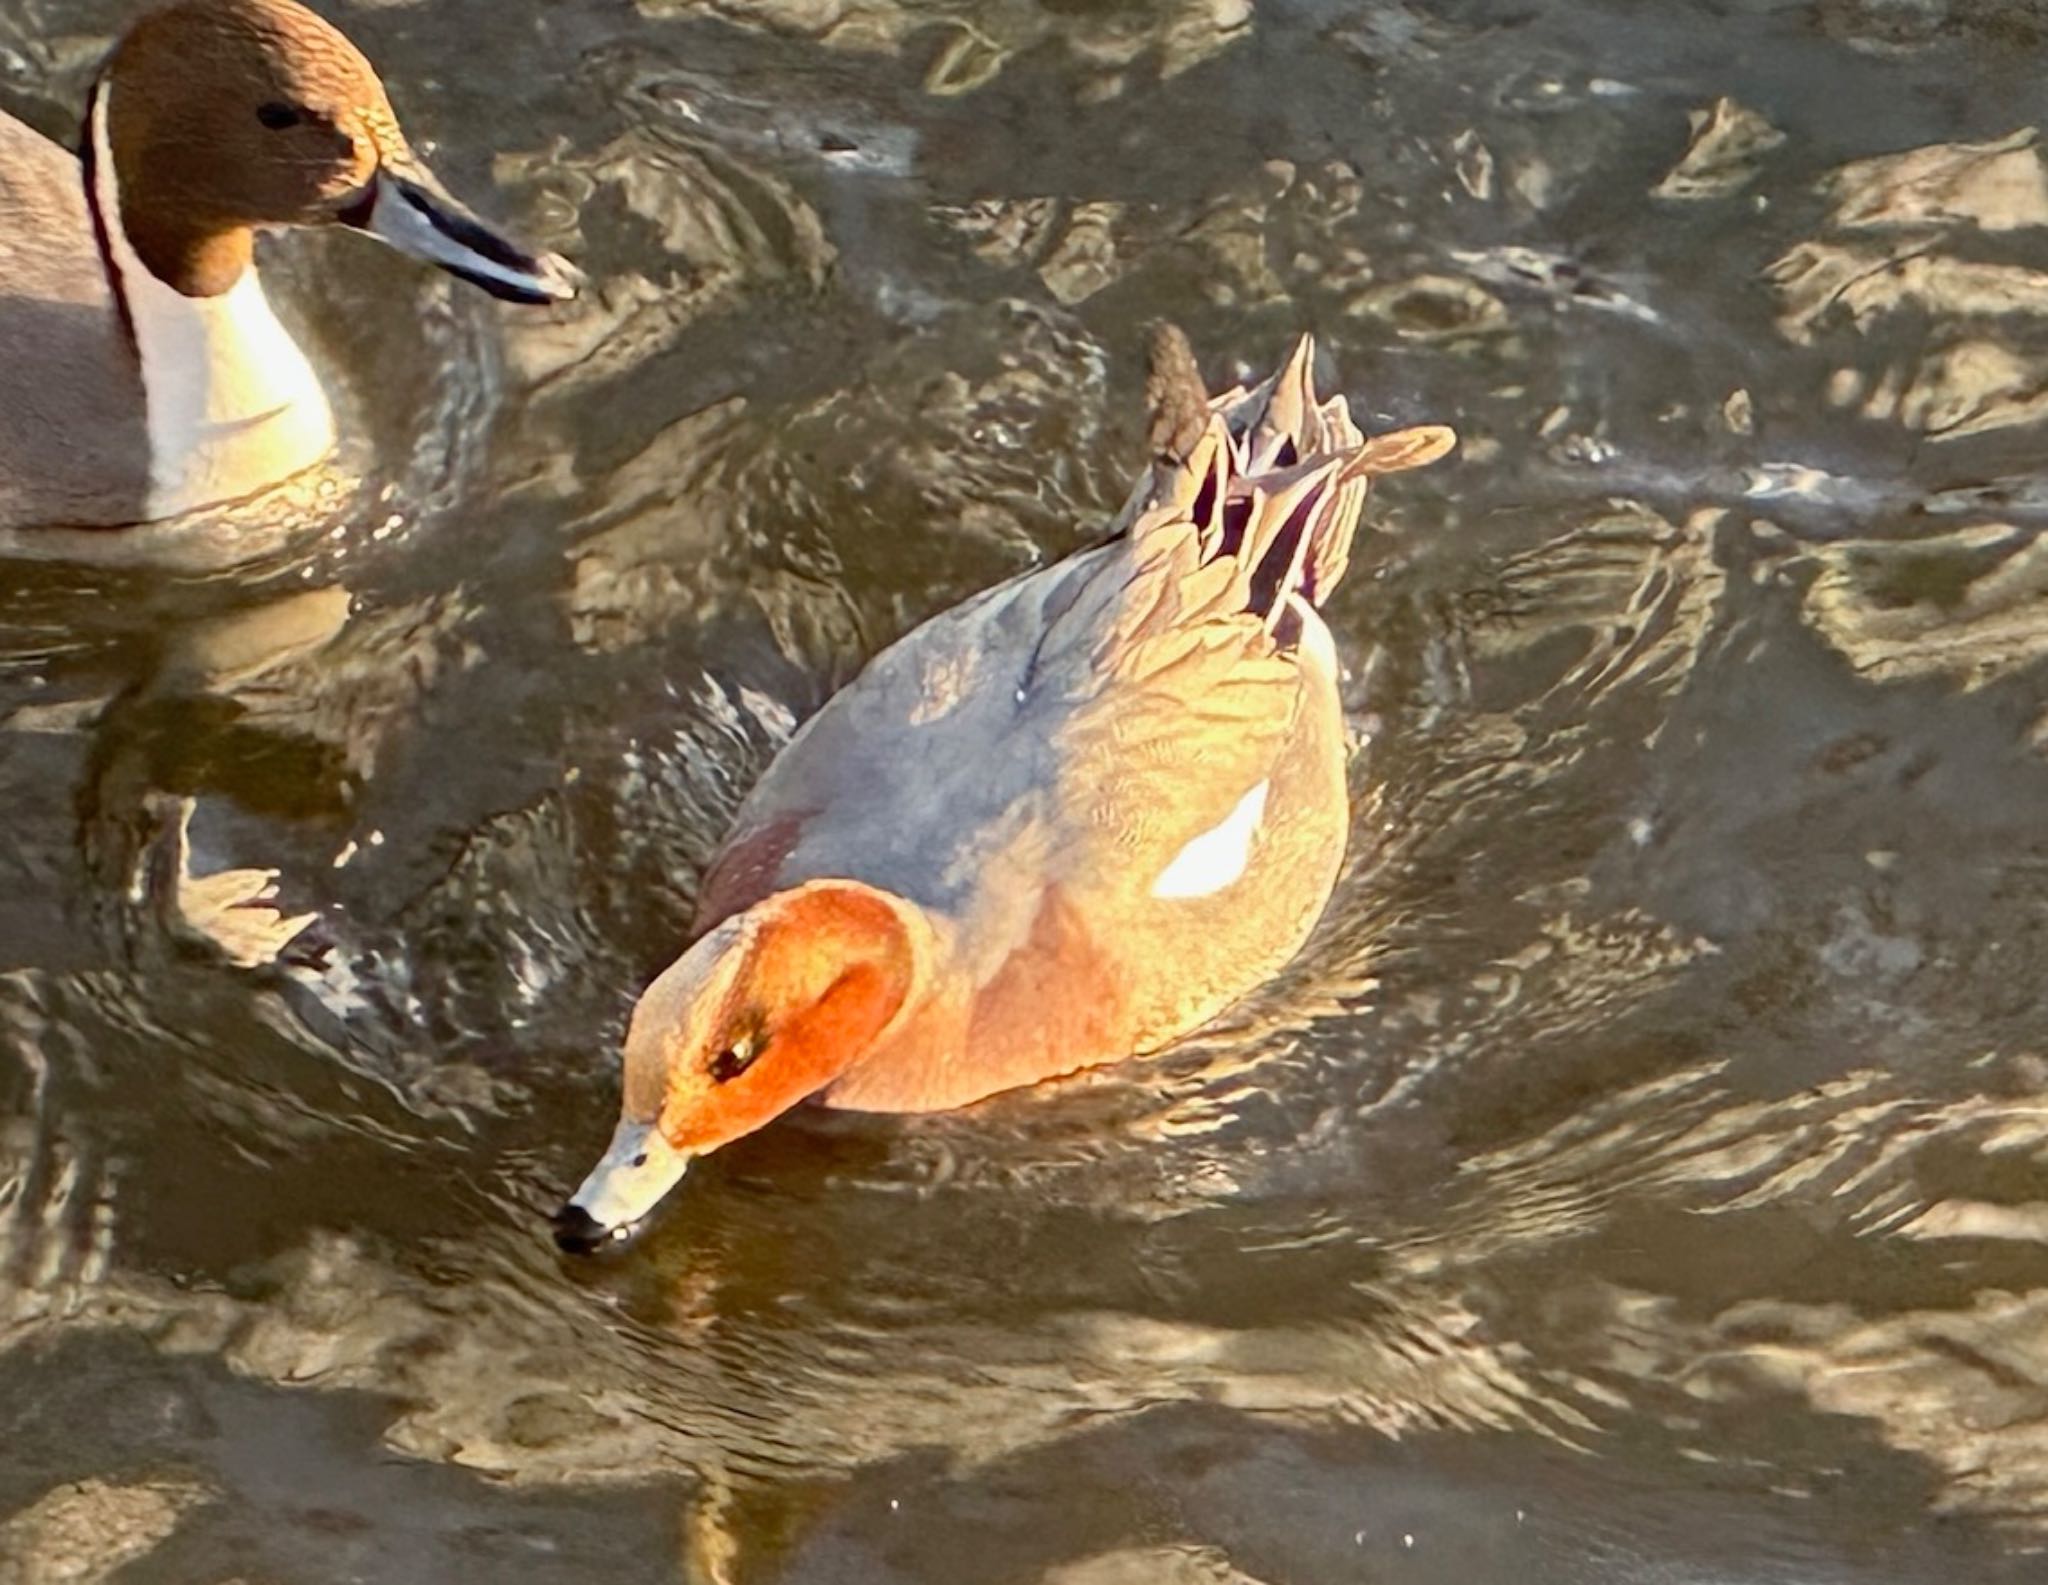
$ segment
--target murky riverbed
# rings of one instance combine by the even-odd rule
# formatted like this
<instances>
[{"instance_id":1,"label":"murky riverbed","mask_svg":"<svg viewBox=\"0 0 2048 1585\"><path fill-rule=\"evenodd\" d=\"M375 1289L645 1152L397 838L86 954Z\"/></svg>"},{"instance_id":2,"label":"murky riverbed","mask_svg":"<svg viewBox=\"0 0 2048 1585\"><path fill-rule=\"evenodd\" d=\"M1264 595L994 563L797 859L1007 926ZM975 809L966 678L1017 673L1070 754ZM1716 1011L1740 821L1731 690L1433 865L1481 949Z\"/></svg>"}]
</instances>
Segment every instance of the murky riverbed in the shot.
<instances>
[{"instance_id":1,"label":"murky riverbed","mask_svg":"<svg viewBox=\"0 0 2048 1585\"><path fill-rule=\"evenodd\" d=\"M2029 128L2048 113L2048 14L2030 0L1748 0L1640 5L1201 0L335 0L452 184L586 266L600 289L558 315L507 310L348 238L294 238L268 255L274 289L344 375L354 447L318 489L154 539L148 568L11 559L0 577L0 1577L143 1581L1434 1582L1994 1583L2040 1579L2048 1533L2048 761L2048 168ZM1265 366L1305 327L1369 425L1441 418L1466 437L1452 463L1387 483L1334 616L1360 739L1352 862L1322 932L1294 969L1215 1031L1165 1058L933 1119L800 1114L707 1162L625 1259L564 1263L543 1220L610 1129L622 1015L680 938L700 862L777 741L884 640L968 593L1083 542L1139 464L1144 323L1184 322L1216 379ZM247 972L179 950L123 893L137 851L187 797L197 866L275 865L283 907L322 915L280 968ZM125 3L0 0L0 105L61 132Z\"/></svg>"}]
</instances>

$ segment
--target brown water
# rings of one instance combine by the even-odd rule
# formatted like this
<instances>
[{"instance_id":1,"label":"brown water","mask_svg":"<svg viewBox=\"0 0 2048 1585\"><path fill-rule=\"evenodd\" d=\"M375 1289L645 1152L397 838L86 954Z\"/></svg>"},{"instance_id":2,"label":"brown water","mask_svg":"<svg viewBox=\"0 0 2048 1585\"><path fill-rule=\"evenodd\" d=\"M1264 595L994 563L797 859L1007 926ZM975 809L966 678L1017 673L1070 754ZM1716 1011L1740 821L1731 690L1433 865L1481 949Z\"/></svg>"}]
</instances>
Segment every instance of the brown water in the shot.
<instances>
[{"instance_id":1,"label":"brown water","mask_svg":"<svg viewBox=\"0 0 2048 1585\"><path fill-rule=\"evenodd\" d=\"M2039 1580L2048 1568L2048 838L2047 170L2026 128L2048 114L2048 14L2029 0L1582 0L1575 4L1039 0L335 0L453 186L583 263L601 289L559 318L507 310L349 238L292 238L268 255L273 287L334 366L358 441L320 503L262 503L230 526L265 554L227 569L203 527L160 545L178 570L9 561L0 604L0 1577L134 1582L605 1581L1875 1585ZM1452 420L1467 442L1453 463L1388 484L1334 617L1360 733L1353 859L1321 933L1293 969L1218 1030L1166 1058L928 1120L800 1114L705 1163L624 1259L565 1263L543 1221L609 1131L622 1014L678 942L701 860L776 742L881 643L929 613L1085 540L1138 464L1144 323L1183 321L1220 381L1312 329L1367 422ZM193 797L197 866L276 865L285 903L323 916L284 968L247 973L179 951L122 888L165 795ZM125 3L0 0L0 106L62 130Z\"/></svg>"}]
</instances>

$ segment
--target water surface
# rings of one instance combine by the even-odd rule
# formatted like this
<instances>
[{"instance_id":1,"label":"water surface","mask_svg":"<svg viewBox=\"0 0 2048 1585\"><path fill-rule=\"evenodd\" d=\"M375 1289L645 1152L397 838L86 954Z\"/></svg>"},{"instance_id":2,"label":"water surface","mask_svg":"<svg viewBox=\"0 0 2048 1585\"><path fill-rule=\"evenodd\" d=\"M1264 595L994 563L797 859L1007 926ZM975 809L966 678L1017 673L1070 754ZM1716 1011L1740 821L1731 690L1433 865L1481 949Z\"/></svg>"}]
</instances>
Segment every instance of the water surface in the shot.
<instances>
[{"instance_id":1,"label":"water surface","mask_svg":"<svg viewBox=\"0 0 2048 1585\"><path fill-rule=\"evenodd\" d=\"M587 268L598 290L559 315L510 311L348 237L286 239L266 255L273 289L332 366L355 439L331 477L175 536L142 566L11 559L0 589L0 1549L22 1576L161 1581L626 1581L1899 1585L2038 1579L2048 1519L2048 1052L2044 1044L2048 330L2047 17L2021 0L1702 0L1660 5L1194 0L335 1L451 185ZM1141 461L1143 332L1158 314L1187 325L1215 383L1267 367L1304 328L1368 425L1450 420L1466 439L1452 463L1386 483L1333 614L1357 737L1353 856L1321 933L1279 981L1179 1052L941 1118L799 1114L705 1162L626 1259L564 1263L543 1221L609 1132L624 1012L681 941L701 862L773 748L877 647L932 612L1086 541ZM137 856L188 797L197 867L275 866L283 905L322 916L278 968L244 972L180 949L123 890ZM125 4L0 0L0 105L61 133Z\"/></svg>"}]
</instances>

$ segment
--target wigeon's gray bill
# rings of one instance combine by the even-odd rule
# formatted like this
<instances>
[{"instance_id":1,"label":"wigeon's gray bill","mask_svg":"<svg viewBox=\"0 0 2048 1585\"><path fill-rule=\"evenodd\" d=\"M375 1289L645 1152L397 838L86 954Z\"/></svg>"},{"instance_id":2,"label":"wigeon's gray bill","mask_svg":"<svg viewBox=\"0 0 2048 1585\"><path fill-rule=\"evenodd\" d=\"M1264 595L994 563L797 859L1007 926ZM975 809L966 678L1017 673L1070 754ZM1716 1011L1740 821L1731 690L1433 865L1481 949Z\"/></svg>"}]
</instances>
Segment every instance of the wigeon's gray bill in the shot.
<instances>
[{"instance_id":1,"label":"wigeon's gray bill","mask_svg":"<svg viewBox=\"0 0 2048 1585\"><path fill-rule=\"evenodd\" d=\"M1351 826L1337 651L1318 609L1342 576L1372 477L1436 461L1456 442L1441 425L1365 437L1341 397L1316 397L1307 339L1278 373L1254 389L1209 396L1185 339L1168 326L1155 340L1149 389L1153 459L1104 543L969 599L889 646L795 735L747 798L702 884L697 939L639 998L626 1034L620 1123L607 1154L556 1218L557 1238L567 1250L596 1249L638 1226L691 1160L759 1128L800 1101L892 1113L937 1110L1157 1048L1198 1027L1260 984L1300 950L1329 898Z\"/></svg>"},{"instance_id":2,"label":"wigeon's gray bill","mask_svg":"<svg viewBox=\"0 0 2048 1585\"><path fill-rule=\"evenodd\" d=\"M690 1158L669 1144L654 1123L619 1122L607 1151L569 1201L554 1214L555 1241L567 1252L588 1253L614 1241L623 1240L683 1176Z\"/></svg>"}]
</instances>

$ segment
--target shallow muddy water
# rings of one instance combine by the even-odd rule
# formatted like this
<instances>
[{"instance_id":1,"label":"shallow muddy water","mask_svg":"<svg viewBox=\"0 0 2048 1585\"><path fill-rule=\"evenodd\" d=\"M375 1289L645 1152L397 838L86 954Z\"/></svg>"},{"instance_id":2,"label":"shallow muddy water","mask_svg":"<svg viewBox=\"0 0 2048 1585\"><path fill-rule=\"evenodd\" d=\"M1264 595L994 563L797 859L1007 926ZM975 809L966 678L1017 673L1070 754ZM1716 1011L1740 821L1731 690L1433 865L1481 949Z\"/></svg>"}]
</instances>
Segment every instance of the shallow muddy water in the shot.
<instances>
[{"instance_id":1,"label":"shallow muddy water","mask_svg":"<svg viewBox=\"0 0 2048 1585\"><path fill-rule=\"evenodd\" d=\"M595 291L560 313L510 311L348 237L287 238L265 255L272 288L331 365L354 440L318 487L148 539L148 566L16 556L0 587L0 1578L200 1582L603 1581L1873 1585L2037 1580L2048 1567L2048 831L2048 168L2029 128L2048 114L2048 12L2022 0L1244 4L1242 0L333 0L452 186L587 269ZM565 1262L544 1221L609 1133L624 1012L681 939L701 862L776 743L885 640L971 592L1086 541L1140 466L1145 323L1183 322L1215 382L1268 365L1303 328L1367 425L1452 421L1466 442L1450 463L1385 483L1333 614L1358 737L1352 859L1317 939L1269 989L1175 1053L940 1118L801 1113L705 1162L623 1259ZM283 905L322 916L279 967L247 972L179 949L125 893L138 852L185 797L198 867L275 866ZM0 0L0 106L62 134L125 3Z\"/></svg>"}]
</instances>

